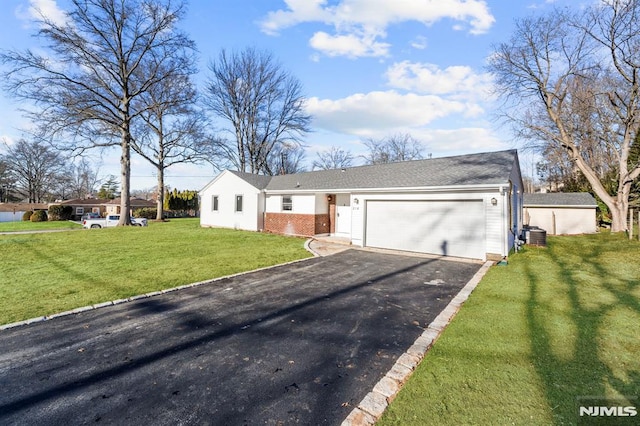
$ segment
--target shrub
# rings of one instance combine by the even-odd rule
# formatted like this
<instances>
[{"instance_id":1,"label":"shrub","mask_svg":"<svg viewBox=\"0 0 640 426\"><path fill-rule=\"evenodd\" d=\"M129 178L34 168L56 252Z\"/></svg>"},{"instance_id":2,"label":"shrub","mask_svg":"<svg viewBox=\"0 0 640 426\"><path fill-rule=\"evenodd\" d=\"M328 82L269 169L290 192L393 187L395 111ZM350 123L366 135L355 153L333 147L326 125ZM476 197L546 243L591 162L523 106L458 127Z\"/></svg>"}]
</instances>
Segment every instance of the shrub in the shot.
<instances>
[{"instance_id":1,"label":"shrub","mask_svg":"<svg viewBox=\"0 0 640 426\"><path fill-rule=\"evenodd\" d=\"M44 210L38 210L34 212L33 213L30 218L31 222L44 222L48 220L48 216L46 211Z\"/></svg>"},{"instance_id":2,"label":"shrub","mask_svg":"<svg viewBox=\"0 0 640 426\"><path fill-rule=\"evenodd\" d=\"M134 209L133 215L134 217L139 218L145 218L151 220L156 219L157 213L157 209L155 208L140 208L135 210Z\"/></svg>"},{"instance_id":3,"label":"shrub","mask_svg":"<svg viewBox=\"0 0 640 426\"><path fill-rule=\"evenodd\" d=\"M33 211L25 211L22 217L22 221L30 221L31 219L32 214L33 216Z\"/></svg>"},{"instance_id":4,"label":"shrub","mask_svg":"<svg viewBox=\"0 0 640 426\"><path fill-rule=\"evenodd\" d=\"M48 211L50 221L57 221L70 220L73 214L73 210L72 206L64 205L66 206L58 205L50 205Z\"/></svg>"}]
</instances>

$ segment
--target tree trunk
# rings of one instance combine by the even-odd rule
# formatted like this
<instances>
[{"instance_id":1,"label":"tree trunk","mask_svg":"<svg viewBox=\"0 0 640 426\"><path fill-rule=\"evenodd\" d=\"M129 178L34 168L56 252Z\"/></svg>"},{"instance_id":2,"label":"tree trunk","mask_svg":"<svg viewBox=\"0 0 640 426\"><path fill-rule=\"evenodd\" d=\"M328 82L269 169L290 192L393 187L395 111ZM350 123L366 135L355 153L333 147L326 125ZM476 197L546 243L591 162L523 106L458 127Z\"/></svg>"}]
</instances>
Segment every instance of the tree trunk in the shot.
<instances>
[{"instance_id":1,"label":"tree trunk","mask_svg":"<svg viewBox=\"0 0 640 426\"><path fill-rule=\"evenodd\" d=\"M120 218L117 226L126 226L130 225L130 207L130 176L131 154L131 138L129 122L125 119L123 124L122 133L121 150L122 148L121 159L121 187Z\"/></svg>"},{"instance_id":2,"label":"tree trunk","mask_svg":"<svg viewBox=\"0 0 640 426\"><path fill-rule=\"evenodd\" d=\"M164 168L158 166L158 176L157 189L158 193L157 202L157 211L156 220L162 221L164 217Z\"/></svg>"},{"instance_id":3,"label":"tree trunk","mask_svg":"<svg viewBox=\"0 0 640 426\"><path fill-rule=\"evenodd\" d=\"M616 199L611 196L612 205L607 204L611 212L612 219L611 232L622 232L628 230L628 224L627 220L628 218L629 200L630 184L624 184Z\"/></svg>"}]
</instances>

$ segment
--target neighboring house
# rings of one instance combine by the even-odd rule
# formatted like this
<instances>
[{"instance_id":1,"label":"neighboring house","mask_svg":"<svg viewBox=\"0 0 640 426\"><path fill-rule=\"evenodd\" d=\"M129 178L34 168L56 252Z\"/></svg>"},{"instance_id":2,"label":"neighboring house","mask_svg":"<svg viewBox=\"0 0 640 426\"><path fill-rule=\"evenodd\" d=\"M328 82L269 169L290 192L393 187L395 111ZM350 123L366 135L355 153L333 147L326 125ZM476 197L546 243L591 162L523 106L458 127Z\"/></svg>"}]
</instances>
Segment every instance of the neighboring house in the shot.
<instances>
[{"instance_id":1,"label":"neighboring house","mask_svg":"<svg viewBox=\"0 0 640 426\"><path fill-rule=\"evenodd\" d=\"M97 213L104 217L106 210L106 205L110 200L106 199L88 198L86 199L76 199L66 200L59 203L51 203L64 206L68 205L72 207L72 220L80 220L85 213Z\"/></svg>"},{"instance_id":2,"label":"neighboring house","mask_svg":"<svg viewBox=\"0 0 640 426\"><path fill-rule=\"evenodd\" d=\"M270 177L225 170L201 190L201 225L306 236L327 234L348 239L353 245L401 250L477 259L499 259L507 256L522 228L522 181L517 151L505 151L311 172Z\"/></svg>"},{"instance_id":3,"label":"neighboring house","mask_svg":"<svg viewBox=\"0 0 640 426\"><path fill-rule=\"evenodd\" d=\"M25 212L28 211L44 210L48 210L48 205L41 203L0 203L0 222L4 222L21 221Z\"/></svg>"},{"instance_id":4,"label":"neighboring house","mask_svg":"<svg viewBox=\"0 0 640 426\"><path fill-rule=\"evenodd\" d=\"M596 233L597 229L596 211L598 203L590 193L536 193L534 194L524 194L524 224L538 227L545 230L549 235Z\"/></svg>"},{"instance_id":5,"label":"neighboring house","mask_svg":"<svg viewBox=\"0 0 640 426\"><path fill-rule=\"evenodd\" d=\"M138 198L130 198L130 204L131 210L130 214L132 214L134 210L141 208L156 208L156 202L142 199ZM106 214L121 214L121 198L117 198L112 200L108 200L104 205L106 210Z\"/></svg>"}]
</instances>

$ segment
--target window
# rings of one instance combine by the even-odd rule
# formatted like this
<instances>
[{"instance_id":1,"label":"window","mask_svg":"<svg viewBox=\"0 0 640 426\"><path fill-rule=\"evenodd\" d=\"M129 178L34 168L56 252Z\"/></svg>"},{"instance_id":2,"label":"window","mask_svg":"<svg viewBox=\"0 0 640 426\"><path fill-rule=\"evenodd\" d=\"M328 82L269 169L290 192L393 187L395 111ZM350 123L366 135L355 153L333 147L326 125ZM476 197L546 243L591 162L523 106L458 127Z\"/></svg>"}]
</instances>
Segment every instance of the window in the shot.
<instances>
[{"instance_id":1,"label":"window","mask_svg":"<svg viewBox=\"0 0 640 426\"><path fill-rule=\"evenodd\" d=\"M238 212L242 212L243 206L243 196L241 195L236 195L235 206L235 211Z\"/></svg>"},{"instance_id":2,"label":"window","mask_svg":"<svg viewBox=\"0 0 640 426\"><path fill-rule=\"evenodd\" d=\"M286 195L282 197L282 211L292 211L292 196L288 195Z\"/></svg>"},{"instance_id":3,"label":"window","mask_svg":"<svg viewBox=\"0 0 640 426\"><path fill-rule=\"evenodd\" d=\"M84 207L76 207L76 215L81 216L84 214Z\"/></svg>"},{"instance_id":4,"label":"window","mask_svg":"<svg viewBox=\"0 0 640 426\"><path fill-rule=\"evenodd\" d=\"M217 195L213 195L212 198L212 211L219 211L219 203L218 205L219 198Z\"/></svg>"}]
</instances>

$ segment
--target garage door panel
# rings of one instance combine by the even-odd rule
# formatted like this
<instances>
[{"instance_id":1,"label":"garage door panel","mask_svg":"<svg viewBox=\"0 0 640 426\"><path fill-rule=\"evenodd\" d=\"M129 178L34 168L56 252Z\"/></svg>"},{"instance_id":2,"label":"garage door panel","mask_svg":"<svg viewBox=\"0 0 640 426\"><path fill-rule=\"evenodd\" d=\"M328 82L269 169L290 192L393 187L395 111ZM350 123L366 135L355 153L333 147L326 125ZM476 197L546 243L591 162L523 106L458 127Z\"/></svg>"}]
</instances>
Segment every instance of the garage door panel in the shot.
<instances>
[{"instance_id":1,"label":"garage door panel","mask_svg":"<svg viewBox=\"0 0 640 426\"><path fill-rule=\"evenodd\" d=\"M420 252L443 255L476 258L485 258L485 230L484 209L482 201L367 201L366 217L365 246Z\"/></svg>"}]
</instances>

